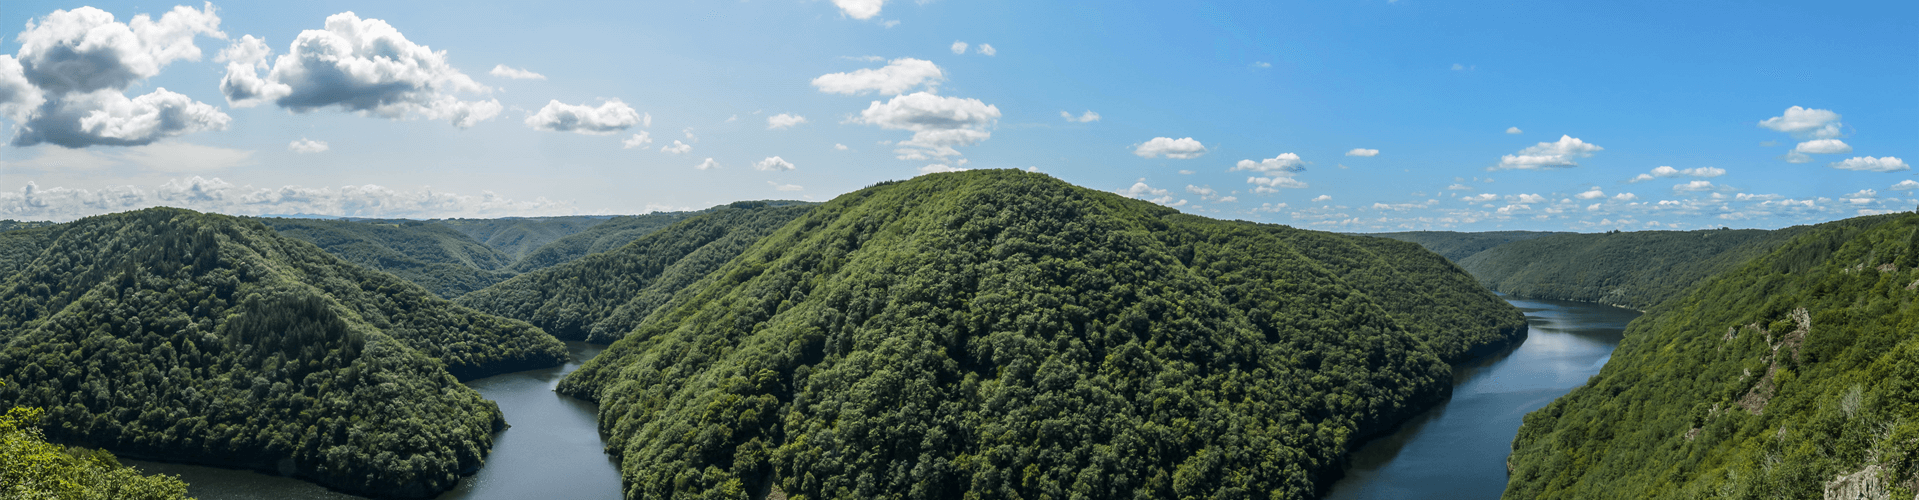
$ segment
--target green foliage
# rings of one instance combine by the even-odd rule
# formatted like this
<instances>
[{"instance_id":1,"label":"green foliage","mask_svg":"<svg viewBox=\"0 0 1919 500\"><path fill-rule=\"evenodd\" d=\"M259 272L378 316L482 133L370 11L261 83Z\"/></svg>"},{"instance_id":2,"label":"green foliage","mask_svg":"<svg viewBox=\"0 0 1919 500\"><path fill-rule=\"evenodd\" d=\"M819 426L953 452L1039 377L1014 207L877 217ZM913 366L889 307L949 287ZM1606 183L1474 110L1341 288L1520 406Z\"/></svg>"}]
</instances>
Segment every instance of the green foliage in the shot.
<instances>
[{"instance_id":1,"label":"green foliage","mask_svg":"<svg viewBox=\"0 0 1919 500\"><path fill-rule=\"evenodd\" d=\"M1697 282L1735 267L1750 259L1768 253L1808 229L1806 225L1773 230L1737 230L1653 231L1597 233L1562 233L1500 245L1459 260L1457 264L1493 290L1524 298L1540 298L1600 303L1643 310L1682 293Z\"/></svg>"},{"instance_id":2,"label":"green foliage","mask_svg":"<svg viewBox=\"0 0 1919 500\"><path fill-rule=\"evenodd\" d=\"M1898 263L1912 260L1911 236L1919 227L1919 214L1860 217L1797 230L1795 237L1655 307L1628 327L1625 339L1603 370L1585 385L1527 417L1515 441L1507 498L1821 498L1825 484L1845 475L1897 498L1911 498L1919 472L1919 355L1919 290L1919 270Z\"/></svg>"},{"instance_id":3,"label":"green foliage","mask_svg":"<svg viewBox=\"0 0 1919 500\"><path fill-rule=\"evenodd\" d=\"M1324 487L1352 445L1447 396L1452 380L1441 349L1461 357L1485 341L1507 342L1523 333L1523 317L1440 258L1412 244L1186 216L1156 205L1068 185L1045 176L1005 170L925 175L844 195L786 224L646 317L637 328L560 383L561 392L597 399L610 453L618 455L629 498L739 498L776 487L792 498L1308 498Z\"/></svg>"},{"instance_id":4,"label":"green foliage","mask_svg":"<svg viewBox=\"0 0 1919 500\"><path fill-rule=\"evenodd\" d=\"M1416 243L1454 262L1458 262L1482 251L1508 243L1555 235L1573 233L1526 231L1459 232L1447 231L1412 231L1393 233L1379 233L1367 235Z\"/></svg>"},{"instance_id":5,"label":"green foliage","mask_svg":"<svg viewBox=\"0 0 1919 500\"><path fill-rule=\"evenodd\" d=\"M613 251L594 254L550 268L534 271L460 298L458 303L484 312L527 321L562 339L609 343L620 339L645 317L697 281L744 252L748 246L811 209L813 205L771 206L761 203L751 208L720 207L650 234Z\"/></svg>"},{"instance_id":6,"label":"green foliage","mask_svg":"<svg viewBox=\"0 0 1919 500\"><path fill-rule=\"evenodd\" d=\"M647 235L671 225L695 214L688 212L659 212L643 215L614 217L592 227L556 240L526 254L512 265L514 271L524 273L567 263L584 256L618 249Z\"/></svg>"},{"instance_id":7,"label":"green foliage","mask_svg":"<svg viewBox=\"0 0 1919 500\"><path fill-rule=\"evenodd\" d=\"M505 255L476 241L447 225L423 221L401 220L341 220L262 218L258 220L282 235L310 242L331 254L352 263L393 274L423 286L437 295L449 299L489 286L512 276L507 270L512 261Z\"/></svg>"},{"instance_id":8,"label":"green foliage","mask_svg":"<svg viewBox=\"0 0 1919 500\"><path fill-rule=\"evenodd\" d=\"M49 438L144 456L272 470L287 469L328 486L356 492L418 497L450 488L460 473L479 467L503 419L495 406L455 380L564 362L564 345L524 322L490 316L445 302L406 280L348 264L303 241L283 237L256 221L174 209L150 209L89 218L40 230L46 249L0 281L0 381L0 402L46 408L43 424Z\"/></svg>"},{"instance_id":9,"label":"green foliage","mask_svg":"<svg viewBox=\"0 0 1919 500\"><path fill-rule=\"evenodd\" d=\"M495 219L445 219L432 222L449 226L475 240L495 249L513 261L517 261L545 245L570 235L581 232L612 219L610 216L560 216L556 217L515 217Z\"/></svg>"},{"instance_id":10,"label":"green foliage","mask_svg":"<svg viewBox=\"0 0 1919 500\"><path fill-rule=\"evenodd\" d=\"M38 408L14 407L0 417L0 497L23 500L163 500L187 499L187 486L176 477L161 475L147 476L130 467L122 466L112 454L97 450L55 445L47 442L36 424L42 412Z\"/></svg>"}]
</instances>

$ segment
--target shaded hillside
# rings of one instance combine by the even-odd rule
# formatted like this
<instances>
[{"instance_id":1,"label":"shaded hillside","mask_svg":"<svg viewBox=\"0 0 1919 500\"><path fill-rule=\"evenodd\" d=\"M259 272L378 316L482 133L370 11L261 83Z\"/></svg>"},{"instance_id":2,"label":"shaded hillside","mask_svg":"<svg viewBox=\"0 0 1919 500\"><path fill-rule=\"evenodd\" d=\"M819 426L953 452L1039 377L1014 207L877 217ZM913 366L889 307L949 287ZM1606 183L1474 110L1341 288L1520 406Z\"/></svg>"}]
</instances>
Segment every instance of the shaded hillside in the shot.
<instances>
[{"instance_id":1,"label":"shaded hillside","mask_svg":"<svg viewBox=\"0 0 1919 500\"><path fill-rule=\"evenodd\" d=\"M507 256L446 225L423 221L401 220L366 220L362 221L272 218L260 218L261 222L283 235L312 243L343 260L395 275L421 285L441 297L454 298L511 277L513 273L506 271L512 262Z\"/></svg>"},{"instance_id":2,"label":"shaded hillside","mask_svg":"<svg viewBox=\"0 0 1919 500\"><path fill-rule=\"evenodd\" d=\"M620 248L645 236L695 214L687 212L661 212L641 215L614 217L582 231L560 238L527 253L513 264L512 269L519 274L569 262L589 254L605 252Z\"/></svg>"},{"instance_id":3,"label":"shaded hillside","mask_svg":"<svg viewBox=\"0 0 1919 500\"><path fill-rule=\"evenodd\" d=\"M1497 246L1516 241L1521 241L1548 236L1573 233L1528 231L1456 232L1452 231L1413 231L1407 232L1366 234L1366 235L1416 243L1452 261L1458 262L1467 257Z\"/></svg>"},{"instance_id":4,"label":"shaded hillside","mask_svg":"<svg viewBox=\"0 0 1919 500\"><path fill-rule=\"evenodd\" d=\"M303 241L283 237L256 221L175 209L150 209L95 217L37 230L46 249L0 281L0 381L0 402L47 409L42 422L50 439L138 455L293 473L328 486L368 495L420 497L450 488L459 475L479 467L502 420L497 407L455 380L563 363L564 345L529 325L453 305L400 278L348 264Z\"/></svg>"},{"instance_id":5,"label":"shaded hillside","mask_svg":"<svg viewBox=\"0 0 1919 500\"><path fill-rule=\"evenodd\" d=\"M1912 498L1919 463L1919 349L1919 269L1919 217L1908 213L1856 218L1802 229L1797 237L1658 306L1628 327L1624 341L1601 372L1585 385L1527 417L1515 440L1506 499L1600 498Z\"/></svg>"},{"instance_id":6,"label":"shaded hillside","mask_svg":"<svg viewBox=\"0 0 1919 500\"><path fill-rule=\"evenodd\" d=\"M1731 230L1657 231L1558 234L1505 244L1478 253L1459 261L1459 265L1491 289L1519 297L1595 302L1643 310L1675 296L1700 280L1736 267L1747 260L1765 254L1807 229L1805 225L1775 230Z\"/></svg>"},{"instance_id":7,"label":"shaded hillside","mask_svg":"<svg viewBox=\"0 0 1919 500\"><path fill-rule=\"evenodd\" d=\"M1523 335L1523 316L1436 256L1409 244L1186 216L1167 208L1016 171L973 171L930 175L844 194L780 228L646 318L638 328L561 382L560 391L598 400L609 451L619 458L629 498L739 497L776 488L793 498L929 498L1310 497L1327 484L1351 446L1447 396L1452 381L1438 345L1464 354L1473 338L1506 342ZM1346 252L1343 262L1315 259L1322 252ZM1356 270L1378 276L1348 279Z\"/></svg>"},{"instance_id":8,"label":"shaded hillside","mask_svg":"<svg viewBox=\"0 0 1919 500\"><path fill-rule=\"evenodd\" d=\"M543 246L610 220L612 216L557 216L553 217L516 217L493 219L444 219L431 221L453 228L475 240L495 249L512 261L517 261Z\"/></svg>"},{"instance_id":9,"label":"shaded hillside","mask_svg":"<svg viewBox=\"0 0 1919 500\"><path fill-rule=\"evenodd\" d=\"M610 252L594 254L556 266L524 274L460 299L458 303L485 312L527 321L560 338L605 343L616 341L637 326L642 319L696 281L735 258L750 245L811 209L813 205L774 207L762 202L741 202L694 216Z\"/></svg>"}]
</instances>

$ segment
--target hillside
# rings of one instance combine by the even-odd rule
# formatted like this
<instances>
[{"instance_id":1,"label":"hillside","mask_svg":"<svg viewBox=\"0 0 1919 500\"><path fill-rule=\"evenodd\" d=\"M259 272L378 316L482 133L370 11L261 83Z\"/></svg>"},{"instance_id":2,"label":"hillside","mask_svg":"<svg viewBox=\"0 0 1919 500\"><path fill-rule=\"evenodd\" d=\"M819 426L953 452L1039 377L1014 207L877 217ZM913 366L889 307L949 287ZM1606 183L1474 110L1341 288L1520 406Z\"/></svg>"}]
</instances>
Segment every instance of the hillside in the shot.
<instances>
[{"instance_id":1,"label":"hillside","mask_svg":"<svg viewBox=\"0 0 1919 500\"><path fill-rule=\"evenodd\" d=\"M710 210L645 236L613 251L593 254L560 265L523 274L489 288L459 298L458 303L485 312L526 321L561 339L609 343L621 338L649 314L701 278L735 258L753 243L811 209L813 205L771 206L763 202L742 202Z\"/></svg>"},{"instance_id":2,"label":"hillside","mask_svg":"<svg viewBox=\"0 0 1919 500\"><path fill-rule=\"evenodd\" d=\"M517 217L493 219L444 219L431 221L452 228L483 244L493 248L512 261L517 261L543 246L570 235L578 233L610 220L612 216L558 216L554 217Z\"/></svg>"},{"instance_id":3,"label":"hillside","mask_svg":"<svg viewBox=\"0 0 1919 500\"><path fill-rule=\"evenodd\" d=\"M1624 341L1600 373L1585 385L1527 417L1515 441L1506 498L1911 498L1919 456L1919 421L1912 418L1919 403L1919 306L1919 216L1908 213L1855 218L1801 229L1796 237L1658 306L1629 326Z\"/></svg>"},{"instance_id":4,"label":"hillside","mask_svg":"<svg viewBox=\"0 0 1919 500\"><path fill-rule=\"evenodd\" d=\"M1650 231L1598 233L1562 233L1500 245L1459 260L1458 264L1490 289L1523 298L1540 298L1600 303L1643 310L1679 294L1700 280L1734 268L1754 257L1766 254L1806 230L1806 225L1774 230L1736 230Z\"/></svg>"},{"instance_id":5,"label":"hillside","mask_svg":"<svg viewBox=\"0 0 1919 500\"><path fill-rule=\"evenodd\" d=\"M143 475L136 469L121 465L113 455L102 451L56 445L45 441L42 431L36 425L41 411L37 408L13 407L0 417L0 497L12 499L51 498L134 500L187 500L187 486L176 477L159 475Z\"/></svg>"},{"instance_id":6,"label":"hillside","mask_svg":"<svg viewBox=\"0 0 1919 500\"><path fill-rule=\"evenodd\" d=\"M1458 262L1465 258L1503 244L1548 236L1574 233L1526 231L1457 232L1451 231L1413 231L1407 232L1366 234L1366 235L1416 243L1452 261Z\"/></svg>"},{"instance_id":7,"label":"hillside","mask_svg":"<svg viewBox=\"0 0 1919 500\"><path fill-rule=\"evenodd\" d=\"M1437 256L1410 244L1187 216L1161 206L1073 186L1038 173L972 171L929 175L842 195L783 226L646 318L639 327L562 381L560 391L598 400L609 452L619 458L629 498L738 497L777 489L792 498L1263 496L1306 499L1325 487L1351 446L1447 396L1452 381L1440 347L1464 357L1482 340L1505 344L1524 335L1523 316ZM1325 252L1350 252L1341 263L1310 257ZM1349 280L1346 274L1362 270L1379 276Z\"/></svg>"},{"instance_id":8,"label":"hillside","mask_svg":"<svg viewBox=\"0 0 1919 500\"><path fill-rule=\"evenodd\" d=\"M257 221L174 209L146 209L24 231L44 242L43 249L0 281L0 382L0 402L46 409L42 424L51 440L103 448L119 453L291 473L345 491L380 496L422 497L450 488L459 475L479 467L503 421L496 407L456 380L562 363L565 346L530 325L457 307L400 278L348 264L305 242L281 236Z\"/></svg>"},{"instance_id":9,"label":"hillside","mask_svg":"<svg viewBox=\"0 0 1919 500\"><path fill-rule=\"evenodd\" d=\"M309 242L346 261L399 276L422 286L443 298L454 298L513 276L507 269L513 263L507 256L446 225L413 220L368 220L362 221L274 218L257 219L282 235Z\"/></svg>"},{"instance_id":10,"label":"hillside","mask_svg":"<svg viewBox=\"0 0 1919 500\"><path fill-rule=\"evenodd\" d=\"M566 263L587 255L614 250L693 215L688 212L659 212L650 214L614 217L584 230L555 240L525 254L511 266L516 273L529 272Z\"/></svg>"}]
</instances>

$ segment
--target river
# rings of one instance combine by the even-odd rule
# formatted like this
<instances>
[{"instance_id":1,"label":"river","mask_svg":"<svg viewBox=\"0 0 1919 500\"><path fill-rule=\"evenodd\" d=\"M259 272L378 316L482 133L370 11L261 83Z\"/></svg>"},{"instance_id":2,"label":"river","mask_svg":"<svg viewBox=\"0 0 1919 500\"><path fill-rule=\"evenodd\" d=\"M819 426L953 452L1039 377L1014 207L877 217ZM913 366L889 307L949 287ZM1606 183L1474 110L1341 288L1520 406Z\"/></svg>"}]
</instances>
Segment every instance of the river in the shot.
<instances>
[{"instance_id":1,"label":"river","mask_svg":"<svg viewBox=\"0 0 1919 500\"><path fill-rule=\"evenodd\" d=\"M615 464L603 452L596 424L596 405L552 392L559 380L605 348L580 342L567 342L572 361L560 367L511 373L474 380L465 383L498 404L511 427L498 434L484 468L435 500L619 499L622 482ZM189 484L190 495L202 500L365 500L361 497L331 491L310 482L248 471L155 462L123 460L145 471L179 475Z\"/></svg>"},{"instance_id":2,"label":"river","mask_svg":"<svg viewBox=\"0 0 1919 500\"><path fill-rule=\"evenodd\" d=\"M1345 477L1334 485L1326 500L1395 499L1498 499L1507 483L1505 461L1524 414L1539 409L1595 376L1622 339L1625 325L1641 314L1637 311L1587 303L1506 298L1526 314L1530 330L1527 340L1507 351L1455 365L1454 394L1449 401L1406 422L1393 433L1362 445L1353 455Z\"/></svg>"}]
</instances>

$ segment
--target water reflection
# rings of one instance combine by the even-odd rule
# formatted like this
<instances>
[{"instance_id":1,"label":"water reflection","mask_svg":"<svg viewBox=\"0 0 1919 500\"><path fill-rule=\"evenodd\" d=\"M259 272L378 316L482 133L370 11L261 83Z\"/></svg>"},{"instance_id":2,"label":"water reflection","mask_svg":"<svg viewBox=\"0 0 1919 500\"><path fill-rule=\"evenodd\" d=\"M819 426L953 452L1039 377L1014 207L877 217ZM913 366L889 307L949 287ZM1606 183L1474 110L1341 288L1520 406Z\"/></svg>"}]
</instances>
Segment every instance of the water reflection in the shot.
<instances>
[{"instance_id":1,"label":"water reflection","mask_svg":"<svg viewBox=\"0 0 1919 500\"><path fill-rule=\"evenodd\" d=\"M577 342L567 342L573 361L561 367L512 373L470 381L466 384L498 403L511 427L497 436L486 466L435 500L552 499L619 499L621 484L616 465L603 453L595 421L596 411L593 404L562 396L552 391L562 377L599 353L604 347ZM311 483L249 471L127 460L144 471L179 475L190 484L190 494L202 500L286 499L291 500L357 500L361 497L330 491Z\"/></svg>"},{"instance_id":2,"label":"water reflection","mask_svg":"<svg viewBox=\"0 0 1919 500\"><path fill-rule=\"evenodd\" d=\"M1507 298L1526 314L1530 330L1528 338L1515 348L1455 366L1454 397L1446 403L1411 420L1394 433L1365 444L1355 452L1345 478L1334 485L1327 498L1337 500L1423 498L1490 499L1499 498L1506 484L1505 458L1524 415L1543 406L1595 376L1623 337L1624 326L1639 315L1637 311L1584 303Z\"/></svg>"}]
</instances>

